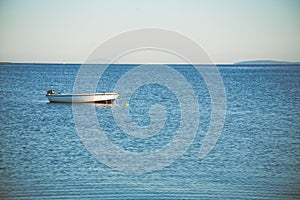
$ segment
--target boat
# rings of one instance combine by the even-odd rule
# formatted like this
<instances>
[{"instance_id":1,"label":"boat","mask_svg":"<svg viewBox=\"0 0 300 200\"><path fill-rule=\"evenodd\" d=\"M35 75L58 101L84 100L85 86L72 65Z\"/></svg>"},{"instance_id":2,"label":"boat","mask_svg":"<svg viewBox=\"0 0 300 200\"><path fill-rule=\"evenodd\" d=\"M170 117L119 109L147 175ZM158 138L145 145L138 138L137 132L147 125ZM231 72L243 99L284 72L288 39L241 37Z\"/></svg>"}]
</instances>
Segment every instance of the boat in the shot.
<instances>
[{"instance_id":1,"label":"boat","mask_svg":"<svg viewBox=\"0 0 300 200\"><path fill-rule=\"evenodd\" d=\"M57 93L53 90L48 90L46 96L51 103L103 103L110 104L114 102L117 98L120 95L117 93L102 93L82 94L63 94Z\"/></svg>"}]
</instances>

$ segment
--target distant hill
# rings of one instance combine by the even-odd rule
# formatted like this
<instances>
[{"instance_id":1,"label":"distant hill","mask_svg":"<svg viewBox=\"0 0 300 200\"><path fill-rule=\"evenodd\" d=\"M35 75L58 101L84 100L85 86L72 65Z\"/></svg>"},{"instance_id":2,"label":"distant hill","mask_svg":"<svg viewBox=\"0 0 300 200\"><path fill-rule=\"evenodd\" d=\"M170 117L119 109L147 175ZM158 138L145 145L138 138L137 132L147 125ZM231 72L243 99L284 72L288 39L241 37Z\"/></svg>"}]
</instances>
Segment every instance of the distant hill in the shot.
<instances>
[{"instance_id":1,"label":"distant hill","mask_svg":"<svg viewBox=\"0 0 300 200\"><path fill-rule=\"evenodd\" d=\"M5 64L10 64L12 62L6 62L0 61L0 65Z\"/></svg>"},{"instance_id":2,"label":"distant hill","mask_svg":"<svg viewBox=\"0 0 300 200\"><path fill-rule=\"evenodd\" d=\"M245 61L233 63L236 65L299 65L300 63L300 62L291 62L283 61L267 60L255 60L251 61Z\"/></svg>"}]
</instances>

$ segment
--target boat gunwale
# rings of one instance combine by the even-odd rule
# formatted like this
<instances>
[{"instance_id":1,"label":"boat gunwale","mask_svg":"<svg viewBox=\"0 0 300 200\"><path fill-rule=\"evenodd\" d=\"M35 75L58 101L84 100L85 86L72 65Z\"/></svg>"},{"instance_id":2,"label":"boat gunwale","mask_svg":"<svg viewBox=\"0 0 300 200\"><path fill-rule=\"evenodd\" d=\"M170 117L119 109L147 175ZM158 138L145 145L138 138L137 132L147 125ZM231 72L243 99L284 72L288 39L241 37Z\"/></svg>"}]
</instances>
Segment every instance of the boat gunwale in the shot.
<instances>
[{"instance_id":1,"label":"boat gunwale","mask_svg":"<svg viewBox=\"0 0 300 200\"><path fill-rule=\"evenodd\" d=\"M120 95L117 93L95 93L93 94L46 94L46 96L51 96L62 97L66 97L81 96L99 96L114 95Z\"/></svg>"}]
</instances>

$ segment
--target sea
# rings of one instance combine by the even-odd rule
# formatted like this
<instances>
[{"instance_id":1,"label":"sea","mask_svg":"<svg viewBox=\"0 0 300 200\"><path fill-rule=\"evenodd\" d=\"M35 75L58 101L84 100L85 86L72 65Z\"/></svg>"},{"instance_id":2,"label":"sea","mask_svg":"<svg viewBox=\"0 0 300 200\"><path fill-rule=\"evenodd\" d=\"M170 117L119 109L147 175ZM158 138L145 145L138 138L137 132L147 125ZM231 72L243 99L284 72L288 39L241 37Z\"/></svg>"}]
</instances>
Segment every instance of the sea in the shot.
<instances>
[{"instance_id":1,"label":"sea","mask_svg":"<svg viewBox=\"0 0 300 200\"><path fill-rule=\"evenodd\" d=\"M121 95L112 105L94 104L86 104L50 103L45 95L50 88L59 93L74 93L76 84L80 88L81 79L77 77L83 65L75 64L2 63L0 70L0 199L167 199L279 199L300 199L300 65L215 65L216 72L208 69L213 66L169 65L162 71L155 65L148 65L142 68L138 65L122 64L91 66L93 78L92 90L96 92L117 92ZM198 155L206 139L210 148L203 158ZM213 138L207 137L210 127L217 123L220 129L212 129ZM221 79L206 79L205 76L214 77L221 77ZM104 72L96 75L93 70L100 70ZM90 115L81 114L81 110L88 111ZM224 107L213 107L221 102ZM198 69L204 69L205 73L199 73ZM216 86L223 87L211 91ZM219 90L223 94L217 96ZM220 108L219 112L212 112Z\"/></svg>"}]
</instances>

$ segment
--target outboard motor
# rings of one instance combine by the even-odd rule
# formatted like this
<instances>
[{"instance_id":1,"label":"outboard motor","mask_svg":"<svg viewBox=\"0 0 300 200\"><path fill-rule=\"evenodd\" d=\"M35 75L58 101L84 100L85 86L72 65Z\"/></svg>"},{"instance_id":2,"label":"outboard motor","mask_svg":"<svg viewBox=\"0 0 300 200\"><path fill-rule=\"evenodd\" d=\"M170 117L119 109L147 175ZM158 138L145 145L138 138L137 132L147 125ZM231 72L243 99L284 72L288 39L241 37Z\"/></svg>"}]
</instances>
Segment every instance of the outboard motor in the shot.
<instances>
[{"instance_id":1,"label":"outboard motor","mask_svg":"<svg viewBox=\"0 0 300 200\"><path fill-rule=\"evenodd\" d=\"M54 94L55 94L55 91L53 90L48 90L47 93L47 95Z\"/></svg>"}]
</instances>

